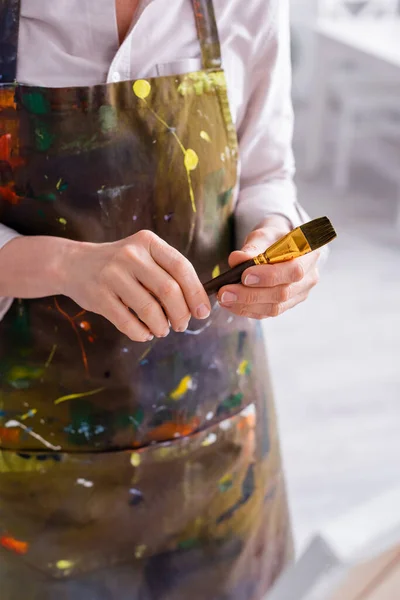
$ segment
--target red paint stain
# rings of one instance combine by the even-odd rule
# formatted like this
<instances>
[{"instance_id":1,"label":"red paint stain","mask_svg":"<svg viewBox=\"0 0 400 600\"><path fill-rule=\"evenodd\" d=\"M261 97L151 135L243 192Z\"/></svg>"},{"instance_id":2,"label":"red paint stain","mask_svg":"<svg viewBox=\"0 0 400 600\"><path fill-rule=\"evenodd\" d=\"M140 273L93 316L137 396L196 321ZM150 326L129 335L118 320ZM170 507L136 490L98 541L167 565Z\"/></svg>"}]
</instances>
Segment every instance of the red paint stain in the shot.
<instances>
[{"instance_id":1,"label":"red paint stain","mask_svg":"<svg viewBox=\"0 0 400 600\"><path fill-rule=\"evenodd\" d=\"M0 160L9 162L11 154L11 135L9 134L5 134L0 137Z\"/></svg>"},{"instance_id":2,"label":"red paint stain","mask_svg":"<svg viewBox=\"0 0 400 600\"><path fill-rule=\"evenodd\" d=\"M93 336L90 336L89 335L88 340L90 343L94 343L95 339Z\"/></svg>"},{"instance_id":3,"label":"red paint stain","mask_svg":"<svg viewBox=\"0 0 400 600\"><path fill-rule=\"evenodd\" d=\"M0 545L9 550L13 551L18 554L22 555L27 553L28 549L28 543L14 539L13 537L6 536L2 536L0 539Z\"/></svg>"},{"instance_id":4,"label":"red paint stain","mask_svg":"<svg viewBox=\"0 0 400 600\"><path fill-rule=\"evenodd\" d=\"M204 19L204 14L203 16L202 8L200 0L194 0L195 16L200 19Z\"/></svg>"},{"instance_id":5,"label":"red paint stain","mask_svg":"<svg viewBox=\"0 0 400 600\"><path fill-rule=\"evenodd\" d=\"M14 428L0 427L0 442L18 443L20 439L20 432L21 432L19 428Z\"/></svg>"}]
</instances>

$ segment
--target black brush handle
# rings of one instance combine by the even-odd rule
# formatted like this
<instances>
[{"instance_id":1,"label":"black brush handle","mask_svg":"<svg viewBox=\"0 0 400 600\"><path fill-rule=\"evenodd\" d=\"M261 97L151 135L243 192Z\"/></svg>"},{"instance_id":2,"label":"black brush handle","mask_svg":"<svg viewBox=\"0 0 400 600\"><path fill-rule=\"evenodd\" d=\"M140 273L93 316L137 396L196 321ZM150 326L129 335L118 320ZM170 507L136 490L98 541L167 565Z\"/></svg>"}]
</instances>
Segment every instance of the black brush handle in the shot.
<instances>
[{"instance_id":1,"label":"black brush handle","mask_svg":"<svg viewBox=\"0 0 400 600\"><path fill-rule=\"evenodd\" d=\"M251 259L229 270L219 276L204 284L204 287L209 297L210 296L217 293L220 289L226 285L236 284L241 282L241 277L244 271L250 267L255 265L254 259Z\"/></svg>"}]
</instances>

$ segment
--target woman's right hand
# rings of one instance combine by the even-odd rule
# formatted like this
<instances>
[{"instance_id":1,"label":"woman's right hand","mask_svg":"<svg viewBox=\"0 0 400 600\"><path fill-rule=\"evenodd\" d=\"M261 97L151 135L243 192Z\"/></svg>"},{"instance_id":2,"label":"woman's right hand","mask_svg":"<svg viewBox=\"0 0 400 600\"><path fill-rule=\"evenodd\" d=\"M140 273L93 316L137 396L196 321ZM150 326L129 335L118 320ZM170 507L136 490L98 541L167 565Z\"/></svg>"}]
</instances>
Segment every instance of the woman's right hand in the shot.
<instances>
[{"instance_id":1,"label":"woman's right hand","mask_svg":"<svg viewBox=\"0 0 400 600\"><path fill-rule=\"evenodd\" d=\"M191 263L180 253L156 235L150 231L141 231L126 239L112 243L94 244L75 242L69 245L68 251L64 252L61 264L62 282L62 289L61 293L71 298L84 309L102 315L132 340L142 342L151 340L153 336L164 337L168 335L171 326L177 332L185 331L192 316L198 319L206 319L210 313L210 301Z\"/></svg>"}]
</instances>

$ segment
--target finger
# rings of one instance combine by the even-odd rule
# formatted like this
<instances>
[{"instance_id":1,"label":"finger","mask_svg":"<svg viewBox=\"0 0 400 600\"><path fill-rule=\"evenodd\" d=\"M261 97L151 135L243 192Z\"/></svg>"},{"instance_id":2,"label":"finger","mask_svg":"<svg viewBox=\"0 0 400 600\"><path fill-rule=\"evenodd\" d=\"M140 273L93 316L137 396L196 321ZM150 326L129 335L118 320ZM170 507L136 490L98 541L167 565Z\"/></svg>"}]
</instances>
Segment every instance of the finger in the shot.
<instances>
[{"instance_id":1,"label":"finger","mask_svg":"<svg viewBox=\"0 0 400 600\"><path fill-rule=\"evenodd\" d=\"M154 337L148 328L136 318L122 302L119 298L109 293L102 301L100 301L98 313L105 317L108 320L122 333L133 341L142 342L151 341Z\"/></svg>"},{"instance_id":2,"label":"finger","mask_svg":"<svg viewBox=\"0 0 400 600\"><path fill-rule=\"evenodd\" d=\"M277 304L288 301L294 294L293 285L280 285L272 287L249 287L240 284L223 287L218 293L218 301L224 306L229 306L236 303L249 305L249 306L257 304Z\"/></svg>"},{"instance_id":3,"label":"finger","mask_svg":"<svg viewBox=\"0 0 400 600\"><path fill-rule=\"evenodd\" d=\"M226 307L230 312L238 316L260 320L268 318L275 318L304 301L309 295L305 293L296 296L296 297L289 300L289 301L277 304L256 304L252 305L242 304L235 304L229 307Z\"/></svg>"},{"instance_id":4,"label":"finger","mask_svg":"<svg viewBox=\"0 0 400 600\"><path fill-rule=\"evenodd\" d=\"M209 299L202 284L199 279L193 266L181 253L156 236L151 239L150 248L151 255L157 264L161 267L179 284L190 312L195 318L204 319L210 315L211 307Z\"/></svg>"},{"instance_id":5,"label":"finger","mask_svg":"<svg viewBox=\"0 0 400 600\"><path fill-rule=\"evenodd\" d=\"M152 269L145 269L139 277L142 284L157 298L164 308L173 329L178 332L182 332L186 330L191 317L191 312L186 301L182 290L178 282L173 278L157 264L153 261Z\"/></svg>"},{"instance_id":6,"label":"finger","mask_svg":"<svg viewBox=\"0 0 400 600\"><path fill-rule=\"evenodd\" d=\"M229 264L231 268L245 261L255 257L264 252L278 239L286 235L287 231L283 231L279 230L274 227L267 228L260 228L255 230L247 237L243 247L240 251L232 252L229 258Z\"/></svg>"},{"instance_id":7,"label":"finger","mask_svg":"<svg viewBox=\"0 0 400 600\"><path fill-rule=\"evenodd\" d=\"M152 334L159 338L165 337L169 334L170 330L167 318L158 300L151 295L148 290L144 288L142 284L123 271L120 271L114 274L113 285L113 292L120 298L123 303L134 311L138 317L148 328Z\"/></svg>"},{"instance_id":8,"label":"finger","mask_svg":"<svg viewBox=\"0 0 400 600\"><path fill-rule=\"evenodd\" d=\"M219 302L224 306L231 306L234 304L241 304L251 306L257 304L281 304L289 301L299 295L308 294L311 290L319 281L319 273L316 267L313 270L309 271L301 281L288 285L281 285L268 288L248 287L243 285L227 286L223 288L218 295Z\"/></svg>"},{"instance_id":9,"label":"finger","mask_svg":"<svg viewBox=\"0 0 400 600\"><path fill-rule=\"evenodd\" d=\"M272 287L282 285L289 285L300 281L305 277L307 273L315 267L319 256L318 253L311 253L302 257L289 261L281 263L269 265L263 265L251 267L244 272L242 276L242 280L243 284L249 287Z\"/></svg>"}]
</instances>

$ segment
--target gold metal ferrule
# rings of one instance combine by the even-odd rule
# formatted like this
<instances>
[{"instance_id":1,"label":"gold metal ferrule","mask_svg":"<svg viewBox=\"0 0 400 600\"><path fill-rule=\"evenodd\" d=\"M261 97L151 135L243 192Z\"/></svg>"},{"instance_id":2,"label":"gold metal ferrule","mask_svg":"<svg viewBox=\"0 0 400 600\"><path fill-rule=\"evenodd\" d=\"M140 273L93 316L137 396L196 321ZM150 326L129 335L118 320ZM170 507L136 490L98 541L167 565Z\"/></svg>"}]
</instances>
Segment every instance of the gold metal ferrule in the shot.
<instances>
[{"instance_id":1,"label":"gold metal ferrule","mask_svg":"<svg viewBox=\"0 0 400 600\"><path fill-rule=\"evenodd\" d=\"M304 255L311 252L311 248L300 227L298 227L281 239L276 242L265 251L254 259L255 265L272 264L287 261Z\"/></svg>"}]
</instances>

